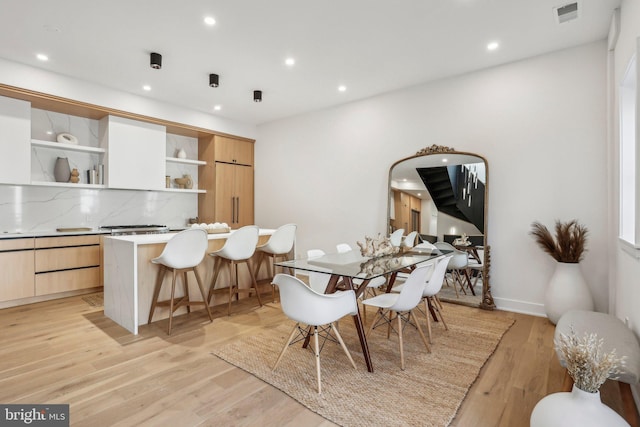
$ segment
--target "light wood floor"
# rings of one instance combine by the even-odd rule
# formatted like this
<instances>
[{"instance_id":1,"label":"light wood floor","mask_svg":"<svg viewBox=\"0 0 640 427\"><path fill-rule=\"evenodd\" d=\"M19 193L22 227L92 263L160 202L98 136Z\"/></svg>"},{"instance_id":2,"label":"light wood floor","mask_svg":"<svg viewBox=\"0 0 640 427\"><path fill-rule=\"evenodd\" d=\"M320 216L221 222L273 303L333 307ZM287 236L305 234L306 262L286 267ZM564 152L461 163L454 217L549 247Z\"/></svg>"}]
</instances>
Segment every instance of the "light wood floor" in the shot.
<instances>
[{"instance_id":1,"label":"light wood floor","mask_svg":"<svg viewBox=\"0 0 640 427\"><path fill-rule=\"evenodd\" d=\"M101 307L92 307L79 296L65 299L0 310L0 402L33 404L50 403L70 403L71 425L78 426L214 426L329 426L333 424L308 410L281 392L210 354L212 348L241 334L250 334L260 327L273 327L284 319L278 304L268 304L260 310L254 300L247 299L235 304L232 316L226 317L226 306L214 310L215 320L212 325L201 311L177 318L172 336L166 336L166 320L142 327L140 335L133 336L104 316ZM504 312L497 313L516 320L470 390L452 424L457 427L470 426L527 426L531 410L540 398L560 389L563 373L555 357L552 340L554 327L546 319ZM620 400L615 383L606 383L602 390L602 400L620 412Z\"/></svg>"}]
</instances>

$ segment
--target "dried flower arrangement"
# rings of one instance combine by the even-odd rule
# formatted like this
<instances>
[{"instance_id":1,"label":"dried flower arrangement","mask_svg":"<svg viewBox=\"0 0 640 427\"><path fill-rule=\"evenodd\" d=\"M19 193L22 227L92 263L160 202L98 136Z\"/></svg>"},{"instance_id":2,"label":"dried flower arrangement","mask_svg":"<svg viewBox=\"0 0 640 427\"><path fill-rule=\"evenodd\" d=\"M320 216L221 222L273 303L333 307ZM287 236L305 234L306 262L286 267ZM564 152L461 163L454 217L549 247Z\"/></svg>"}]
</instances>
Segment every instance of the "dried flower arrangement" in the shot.
<instances>
[{"instance_id":1,"label":"dried flower arrangement","mask_svg":"<svg viewBox=\"0 0 640 427\"><path fill-rule=\"evenodd\" d=\"M598 339L595 333L589 334L585 333L583 338L577 337L572 326L569 334L560 334L554 341L555 346L561 357L565 361L567 370L578 389L595 394L608 377L617 375L625 363L625 357L617 358L615 349L608 353L603 353L603 338Z\"/></svg>"},{"instance_id":2,"label":"dried flower arrangement","mask_svg":"<svg viewBox=\"0 0 640 427\"><path fill-rule=\"evenodd\" d=\"M566 263L579 263L582 259L586 250L586 245L588 230L585 226L580 224L575 219L564 223L556 219L555 230L556 235L554 239L547 227L536 221L532 223L532 229L530 233L542 249L553 257L556 261Z\"/></svg>"}]
</instances>

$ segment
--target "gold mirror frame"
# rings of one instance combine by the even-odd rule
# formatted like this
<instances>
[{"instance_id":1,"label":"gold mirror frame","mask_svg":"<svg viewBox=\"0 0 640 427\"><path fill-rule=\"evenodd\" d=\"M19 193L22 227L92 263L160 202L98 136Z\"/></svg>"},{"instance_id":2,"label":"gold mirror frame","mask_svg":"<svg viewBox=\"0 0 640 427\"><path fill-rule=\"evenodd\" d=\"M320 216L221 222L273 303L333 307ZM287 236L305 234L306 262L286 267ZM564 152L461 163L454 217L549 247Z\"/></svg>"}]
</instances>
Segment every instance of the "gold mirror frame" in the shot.
<instances>
[{"instance_id":1,"label":"gold mirror frame","mask_svg":"<svg viewBox=\"0 0 640 427\"><path fill-rule=\"evenodd\" d=\"M390 167L388 179L387 214L387 230L390 231L391 225L391 209L392 175L394 167L401 163L413 159L429 156L435 154L445 154L471 156L477 157L483 161L485 166L485 175L484 216L484 254L482 278L482 298L479 307L488 310L494 310L495 304L491 294L490 275L490 265L491 261L490 246L487 239L488 221L489 173L489 168L487 160L482 156L475 153L457 151L453 148L434 144L419 151L413 156L408 157L398 160Z\"/></svg>"}]
</instances>

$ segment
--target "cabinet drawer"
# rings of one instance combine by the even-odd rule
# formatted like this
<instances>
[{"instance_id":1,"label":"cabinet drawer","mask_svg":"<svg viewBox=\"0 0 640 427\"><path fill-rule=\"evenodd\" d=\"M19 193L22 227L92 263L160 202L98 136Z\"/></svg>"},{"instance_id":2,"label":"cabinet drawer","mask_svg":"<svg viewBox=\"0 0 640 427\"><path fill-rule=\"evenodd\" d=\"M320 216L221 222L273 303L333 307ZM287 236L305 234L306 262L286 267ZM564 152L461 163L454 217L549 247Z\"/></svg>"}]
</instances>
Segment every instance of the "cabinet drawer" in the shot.
<instances>
[{"instance_id":1,"label":"cabinet drawer","mask_svg":"<svg viewBox=\"0 0 640 427\"><path fill-rule=\"evenodd\" d=\"M35 259L35 269L36 273L41 272L53 271L83 267L96 266L100 266L100 248L98 244L94 246L71 247L65 248L43 249L36 250Z\"/></svg>"},{"instance_id":2,"label":"cabinet drawer","mask_svg":"<svg viewBox=\"0 0 640 427\"><path fill-rule=\"evenodd\" d=\"M79 235L77 236L52 237L36 238L35 245L36 248L53 248L75 246L100 244L100 235Z\"/></svg>"},{"instance_id":3,"label":"cabinet drawer","mask_svg":"<svg viewBox=\"0 0 640 427\"><path fill-rule=\"evenodd\" d=\"M36 296L44 295L68 291L92 288L100 286L100 268L96 267L71 270L35 274L35 290Z\"/></svg>"},{"instance_id":4,"label":"cabinet drawer","mask_svg":"<svg viewBox=\"0 0 640 427\"><path fill-rule=\"evenodd\" d=\"M29 249L34 249L34 238L22 238L20 239L0 239L0 251L20 250Z\"/></svg>"},{"instance_id":5,"label":"cabinet drawer","mask_svg":"<svg viewBox=\"0 0 640 427\"><path fill-rule=\"evenodd\" d=\"M33 250L27 251L6 252L0 253L0 301L6 301L34 296L34 273Z\"/></svg>"}]
</instances>

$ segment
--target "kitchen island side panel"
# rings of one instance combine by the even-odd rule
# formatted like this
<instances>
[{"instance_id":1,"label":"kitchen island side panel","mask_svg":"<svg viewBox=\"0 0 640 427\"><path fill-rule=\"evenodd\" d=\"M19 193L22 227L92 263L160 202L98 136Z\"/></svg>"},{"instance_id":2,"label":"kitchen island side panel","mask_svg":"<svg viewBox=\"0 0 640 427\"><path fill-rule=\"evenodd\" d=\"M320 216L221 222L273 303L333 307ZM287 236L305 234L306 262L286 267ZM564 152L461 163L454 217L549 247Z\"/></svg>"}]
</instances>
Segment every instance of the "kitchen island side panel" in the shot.
<instances>
[{"instance_id":1,"label":"kitchen island side panel","mask_svg":"<svg viewBox=\"0 0 640 427\"><path fill-rule=\"evenodd\" d=\"M103 251L104 275L104 311L105 315L134 334L138 334L138 324L136 320L138 315L137 268L137 244L130 241L105 238Z\"/></svg>"}]
</instances>

